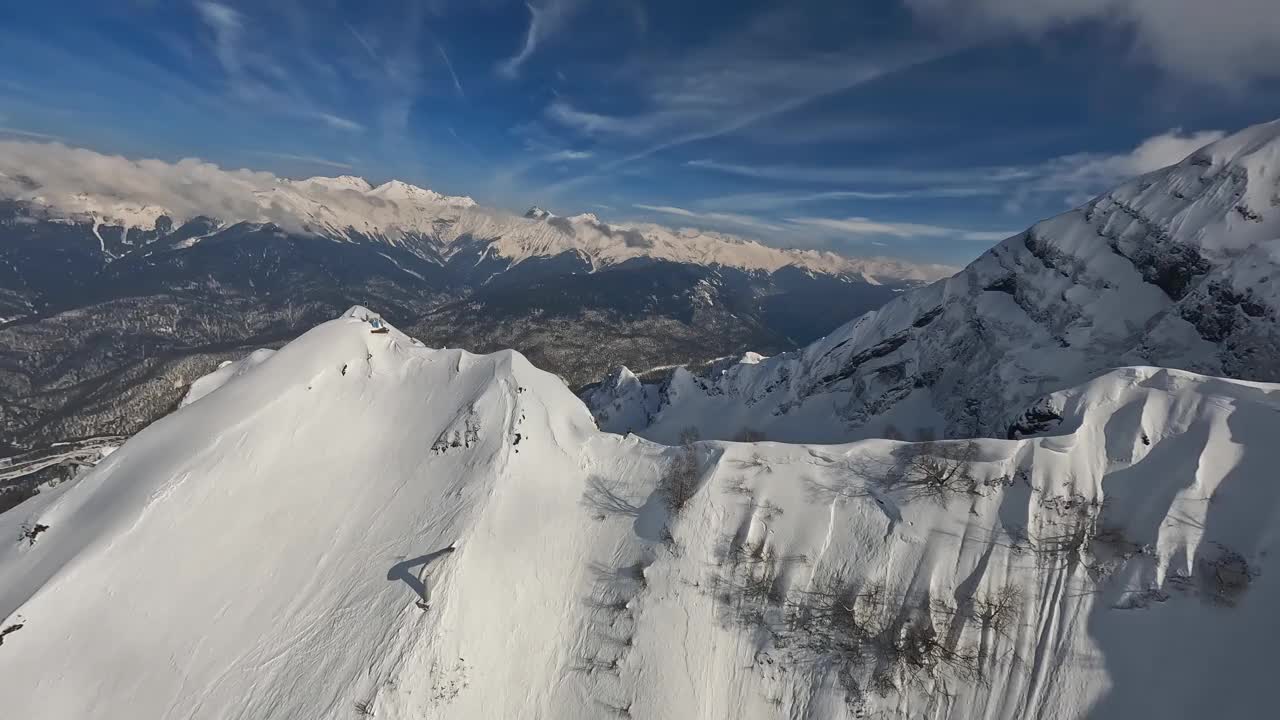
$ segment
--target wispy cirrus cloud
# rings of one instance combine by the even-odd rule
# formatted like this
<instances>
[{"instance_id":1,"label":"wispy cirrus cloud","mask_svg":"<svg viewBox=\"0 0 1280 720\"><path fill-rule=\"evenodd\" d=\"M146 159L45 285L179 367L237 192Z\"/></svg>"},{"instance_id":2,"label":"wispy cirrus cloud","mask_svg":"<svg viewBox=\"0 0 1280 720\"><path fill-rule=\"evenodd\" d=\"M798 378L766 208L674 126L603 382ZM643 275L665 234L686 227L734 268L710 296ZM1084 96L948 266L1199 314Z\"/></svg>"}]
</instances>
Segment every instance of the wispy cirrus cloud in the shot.
<instances>
[{"instance_id":1,"label":"wispy cirrus cloud","mask_svg":"<svg viewBox=\"0 0 1280 720\"><path fill-rule=\"evenodd\" d=\"M433 38L433 41L440 57L444 64L458 96L465 99L466 95L456 72L455 72L453 64L443 45L437 40Z\"/></svg>"},{"instance_id":2,"label":"wispy cirrus cloud","mask_svg":"<svg viewBox=\"0 0 1280 720\"><path fill-rule=\"evenodd\" d=\"M756 211L770 211L846 201L903 201L970 198L999 195L1002 191L995 187L958 187L952 188L941 187L910 190L876 191L842 190L815 192L782 191L743 193L706 198L698 201L697 205L702 208L729 211L741 210Z\"/></svg>"},{"instance_id":3,"label":"wispy cirrus cloud","mask_svg":"<svg viewBox=\"0 0 1280 720\"><path fill-rule=\"evenodd\" d=\"M493 175L492 184L496 191L510 191L529 173L540 167L573 163L579 164L596 156L592 151L563 148L557 148L549 144L550 138L526 136L524 141L526 156L503 167L498 168ZM573 178L583 178L587 175L578 175Z\"/></svg>"},{"instance_id":4,"label":"wispy cirrus cloud","mask_svg":"<svg viewBox=\"0 0 1280 720\"><path fill-rule=\"evenodd\" d=\"M674 206L664 205L654 205L635 203L633 207L647 211L699 221L712 225L731 225L756 231L773 232L784 230L781 226L750 215L715 212L702 212Z\"/></svg>"},{"instance_id":5,"label":"wispy cirrus cloud","mask_svg":"<svg viewBox=\"0 0 1280 720\"><path fill-rule=\"evenodd\" d=\"M998 230L980 230L910 222L874 219L866 217L835 217L807 216L787 217L777 220L752 214L701 211L676 206L643 204L637 203L632 206L637 209L679 218L688 223L706 229L744 231L777 242L799 247L827 245L844 242L883 244L894 241L918 241L922 240L994 243L1016 234L1012 231Z\"/></svg>"},{"instance_id":6,"label":"wispy cirrus cloud","mask_svg":"<svg viewBox=\"0 0 1280 720\"><path fill-rule=\"evenodd\" d=\"M499 63L497 69L499 74L511 80L518 77L524 64L532 57L539 47L563 28L571 16L585 4L585 0L543 0L537 3L531 2L525 3L530 19L521 48L516 54Z\"/></svg>"},{"instance_id":7,"label":"wispy cirrus cloud","mask_svg":"<svg viewBox=\"0 0 1280 720\"><path fill-rule=\"evenodd\" d=\"M982 167L951 169L921 169L890 167L859 167L780 165L752 165L703 159L688 161L685 166L758 179L803 183L828 184L854 184L902 186L941 185L947 186L926 188L921 191L939 192L978 193L981 185L1027 179L1032 173L1025 167Z\"/></svg>"},{"instance_id":8,"label":"wispy cirrus cloud","mask_svg":"<svg viewBox=\"0 0 1280 720\"><path fill-rule=\"evenodd\" d=\"M594 153L589 151L573 150L566 149L547 154L544 158L547 162L557 162L564 161L585 160L594 157Z\"/></svg>"},{"instance_id":9,"label":"wispy cirrus cloud","mask_svg":"<svg viewBox=\"0 0 1280 720\"><path fill-rule=\"evenodd\" d=\"M253 151L255 155L310 164L344 170L349 170L353 168L353 164L307 155L268 151Z\"/></svg>"},{"instance_id":10,"label":"wispy cirrus cloud","mask_svg":"<svg viewBox=\"0 0 1280 720\"><path fill-rule=\"evenodd\" d=\"M0 137L6 136L46 141L64 141L63 137L56 135L41 132L26 130L18 128L0 126Z\"/></svg>"},{"instance_id":11,"label":"wispy cirrus cloud","mask_svg":"<svg viewBox=\"0 0 1280 720\"><path fill-rule=\"evenodd\" d=\"M556 100L547 107L546 115L558 124L571 128L587 135L604 136L612 135L633 138L643 138L659 130L668 122L664 118L647 115L640 115L628 117L612 116L577 109L564 100Z\"/></svg>"},{"instance_id":12,"label":"wispy cirrus cloud","mask_svg":"<svg viewBox=\"0 0 1280 720\"><path fill-rule=\"evenodd\" d=\"M326 125L334 129L351 132L359 132L364 130L364 126L359 123L340 116L325 112L316 111L312 116L323 122Z\"/></svg>"},{"instance_id":13,"label":"wispy cirrus cloud","mask_svg":"<svg viewBox=\"0 0 1280 720\"><path fill-rule=\"evenodd\" d=\"M884 236L904 239L947 238L979 242L995 242L1016 234L1010 231L979 231L925 224L905 222L879 221L864 217L834 218L810 217L787 218L790 223L836 231L843 234L854 236Z\"/></svg>"},{"instance_id":14,"label":"wispy cirrus cloud","mask_svg":"<svg viewBox=\"0 0 1280 720\"><path fill-rule=\"evenodd\" d=\"M1179 162L1200 148L1225 137L1225 133L1217 130L1203 131L1184 134L1180 128L1144 140L1129 152L1116 154L1082 153L1056 158L1041 165L1035 174L1036 180L1029 187L1027 191L1045 193L1064 192L1068 204L1077 204L1106 189L1127 179L1145 174Z\"/></svg>"},{"instance_id":15,"label":"wispy cirrus cloud","mask_svg":"<svg viewBox=\"0 0 1280 720\"><path fill-rule=\"evenodd\" d=\"M808 29L801 24L855 22L857 17L834 19L831 7L816 15L795 3L754 17L750 22L716 42L682 55L646 55L631 59L617 73L617 82L639 90L640 109L626 114L605 113L569 99L558 99L546 108L547 120L585 135L627 141L634 146L604 166L606 170L676 147L732 134L818 101L900 72L953 52L959 45L949 41L881 41L868 37L840 48L815 48L795 43Z\"/></svg>"},{"instance_id":16,"label":"wispy cirrus cloud","mask_svg":"<svg viewBox=\"0 0 1280 720\"><path fill-rule=\"evenodd\" d=\"M320 106L302 90L303 85L285 63L266 50L278 42L273 38L250 38L254 30L247 15L230 5L212 0L198 0L193 7L212 35L211 49L223 71L233 96L245 103L268 107L279 112L313 119L335 130L356 133L364 131L363 124ZM311 70L334 74L333 68L313 61ZM371 47L365 42L366 50Z\"/></svg>"},{"instance_id":17,"label":"wispy cirrus cloud","mask_svg":"<svg viewBox=\"0 0 1280 720\"><path fill-rule=\"evenodd\" d=\"M1118 153L1076 153L1029 165L935 169L931 168L752 165L705 160L687 161L687 167L761 180L818 185L853 186L849 189L807 193L752 194L720 199L721 206L756 202L761 207L782 207L836 199L875 200L956 198L1007 195L1014 204L1033 196L1058 195L1068 204L1077 204L1128 179L1174 164L1203 146L1224 137L1224 132L1213 130L1188 133L1175 129L1143 140L1130 151Z\"/></svg>"}]
</instances>

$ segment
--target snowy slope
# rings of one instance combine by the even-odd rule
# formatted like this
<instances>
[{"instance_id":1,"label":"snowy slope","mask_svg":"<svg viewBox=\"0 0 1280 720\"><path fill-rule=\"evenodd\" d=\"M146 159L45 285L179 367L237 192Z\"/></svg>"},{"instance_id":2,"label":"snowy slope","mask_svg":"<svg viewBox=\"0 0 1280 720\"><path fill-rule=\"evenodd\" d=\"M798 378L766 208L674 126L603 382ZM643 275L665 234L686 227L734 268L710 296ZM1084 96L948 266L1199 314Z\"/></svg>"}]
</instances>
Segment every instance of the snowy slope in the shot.
<instances>
[{"instance_id":1,"label":"snowy slope","mask_svg":"<svg viewBox=\"0 0 1280 720\"><path fill-rule=\"evenodd\" d=\"M880 439L841 446L711 443L695 446L698 490L674 519L655 490L659 475L684 452L596 430L587 409L557 380L510 351L487 356L426 348L397 332L371 334L368 310L355 308L242 371L222 374L220 386L137 435L90 473L0 516L0 537L15 538L42 524L34 538L0 544L0 688L6 716L26 718L666 718L1013 718L1254 717L1271 702L1269 650L1280 636L1273 611L1280 589L1267 564L1278 539L1280 488L1270 481L1280 453L1271 439L1280 416L1280 387L1149 368L1121 369L1040 402L1028 420L1049 418L1044 436L918 447ZM881 482L916 451L970 461L973 487L929 497ZM877 628L875 638L849 644L854 626ZM998 596L1013 610L987 613Z\"/></svg>"},{"instance_id":2,"label":"snowy slope","mask_svg":"<svg viewBox=\"0 0 1280 720\"><path fill-rule=\"evenodd\" d=\"M815 250L783 250L726 234L645 224L612 225L588 213L563 219L541 210L523 217L479 206L469 197L448 196L396 180L374 187L362 178L347 176L291 180L260 172L225 170L190 159L171 164L156 160L135 161L57 145L0 141L0 198L26 203L49 218L117 228L146 231L183 224L197 218L213 218L224 228L240 223L273 224L290 233L320 237L339 242L379 242L403 249L433 263L443 263L462 251L515 263L565 254L579 254L594 270L641 257L770 273L791 265L811 272L856 277L870 282L929 281L954 273L954 268L882 258L855 259Z\"/></svg>"},{"instance_id":3,"label":"snowy slope","mask_svg":"<svg viewBox=\"0 0 1280 720\"><path fill-rule=\"evenodd\" d=\"M259 349L239 360L223 362L215 371L192 382L186 393L180 402L180 407L184 407L202 398L223 386L228 382L260 364L275 353L270 349Z\"/></svg>"},{"instance_id":4,"label":"snowy slope","mask_svg":"<svg viewBox=\"0 0 1280 720\"><path fill-rule=\"evenodd\" d=\"M1118 364L1149 364L1241 378L1280 381L1280 121L1255 126L1199 150L1179 164L1136 179L1079 208L1043 222L993 248L953 278L905 294L804 349L757 364L741 364L705 378L677 372L667 387L645 389L649 425L624 427L608 418L636 416L608 387L588 398L605 427L615 431L630 429L657 440L672 440L685 425L697 425L706 437L731 438L750 426L774 439L830 442L884 434L892 428L909 438L938 433L1003 435L1020 409L1043 393L1075 385Z\"/></svg>"}]
</instances>

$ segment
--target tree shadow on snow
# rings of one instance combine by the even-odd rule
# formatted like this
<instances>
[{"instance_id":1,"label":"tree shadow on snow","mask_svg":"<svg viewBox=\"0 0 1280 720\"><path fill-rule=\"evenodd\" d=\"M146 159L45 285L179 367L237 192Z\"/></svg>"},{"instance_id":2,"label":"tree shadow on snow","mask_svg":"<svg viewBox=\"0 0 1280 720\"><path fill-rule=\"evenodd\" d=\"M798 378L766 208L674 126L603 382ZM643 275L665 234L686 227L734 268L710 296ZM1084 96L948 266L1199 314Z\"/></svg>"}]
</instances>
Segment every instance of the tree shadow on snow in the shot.
<instances>
[{"instance_id":1,"label":"tree shadow on snow","mask_svg":"<svg viewBox=\"0 0 1280 720\"><path fill-rule=\"evenodd\" d=\"M426 566L439 557L453 552L455 548L451 546L419 557L405 560L391 567L387 574L387 581L402 581L410 587L418 596L424 602L428 600L428 589L422 578L417 574L410 571L410 569L419 566Z\"/></svg>"}]
</instances>

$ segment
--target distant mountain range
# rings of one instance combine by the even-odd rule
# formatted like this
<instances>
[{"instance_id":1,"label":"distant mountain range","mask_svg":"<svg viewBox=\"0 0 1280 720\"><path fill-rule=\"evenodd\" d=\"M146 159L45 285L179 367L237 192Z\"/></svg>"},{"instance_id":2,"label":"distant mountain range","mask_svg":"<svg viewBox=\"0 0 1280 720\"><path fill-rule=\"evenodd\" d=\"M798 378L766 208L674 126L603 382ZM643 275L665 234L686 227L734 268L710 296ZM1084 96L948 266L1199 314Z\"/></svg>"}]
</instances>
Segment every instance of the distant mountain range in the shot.
<instances>
[{"instance_id":1,"label":"distant mountain range","mask_svg":"<svg viewBox=\"0 0 1280 720\"><path fill-rule=\"evenodd\" d=\"M565 218L534 208L523 218L394 180L375 187L355 176L295 180L198 164L124 160L54 145L0 142L0 423L4 442L18 449L73 437L133 432L173 406L185 385L221 361L260 346L274 346L356 302L375 307L428 343L488 351L513 346L576 386L598 380L614 364L648 367L710 360L747 346L774 353L800 346L907 289L948 274L952 269L881 259L858 260L818 251L783 250L728 235L644 224L614 226L588 214Z\"/></svg>"},{"instance_id":2,"label":"distant mountain range","mask_svg":"<svg viewBox=\"0 0 1280 720\"><path fill-rule=\"evenodd\" d=\"M470 197L452 197L396 180L374 187L362 178L347 176L291 180L264 173L230 172L202 164L198 173L180 163L171 166L157 161L133 162L53 145L0 143L0 197L19 203L24 213L10 217L20 225L48 221L86 225L103 255L112 260L160 239L169 250L189 248L238 225L351 244L379 244L400 249L427 264L448 268L464 261L482 266L471 275L496 274L530 260L573 255L594 271L639 258L767 273L789 266L824 274L860 277L870 283L935 280L955 271L947 266L913 264L891 259L854 259L827 252L779 249L726 234L688 229L675 230L654 224L608 224L589 213L564 218L534 207L523 217L479 206ZM118 183L93 173L90 163L124 163ZM41 174L50 161L29 162L39 148L74 167ZM22 153L2 151L14 145L24 146ZM81 178L74 171L77 163L86 167Z\"/></svg>"}]
</instances>

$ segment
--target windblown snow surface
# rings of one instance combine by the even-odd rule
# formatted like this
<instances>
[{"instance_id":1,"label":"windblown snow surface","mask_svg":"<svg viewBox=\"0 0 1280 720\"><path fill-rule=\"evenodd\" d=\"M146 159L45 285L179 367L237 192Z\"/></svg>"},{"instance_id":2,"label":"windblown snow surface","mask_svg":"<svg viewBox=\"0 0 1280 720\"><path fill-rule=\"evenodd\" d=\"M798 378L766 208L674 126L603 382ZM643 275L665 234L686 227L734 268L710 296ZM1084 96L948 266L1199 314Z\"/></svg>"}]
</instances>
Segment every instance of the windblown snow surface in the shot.
<instances>
[{"instance_id":1,"label":"windblown snow surface","mask_svg":"<svg viewBox=\"0 0 1280 720\"><path fill-rule=\"evenodd\" d=\"M1003 435L1026 405L1046 393L1078 385L1119 365L1153 365L1254 380L1280 381L1280 120L1252 127L1198 150L1180 163L1136 179L1076 209L1047 220L997 245L952 278L906 293L805 348L756 363L722 364L701 377L678 369L667 384L642 386L628 371L617 373L587 398L603 428L670 442L690 423L706 437L733 438L751 429L777 440L833 442L897 434L905 437Z\"/></svg>"},{"instance_id":2,"label":"windblown snow surface","mask_svg":"<svg viewBox=\"0 0 1280 720\"><path fill-rule=\"evenodd\" d=\"M258 365L273 355L274 351L270 349L259 349L236 361L227 361L221 364L215 371L197 379L190 386L180 402L180 407L184 407L198 400L221 387L229 381Z\"/></svg>"},{"instance_id":3,"label":"windblown snow surface","mask_svg":"<svg viewBox=\"0 0 1280 720\"><path fill-rule=\"evenodd\" d=\"M1036 405L1062 419L1030 438L916 445L880 440L828 446L702 442L687 450L598 431L585 406L557 379L511 351L485 356L424 347L396 331L371 334L368 310L357 308L223 378L220 386L135 436L93 470L0 516L0 703L11 718L725 718L1015 718L1258 717L1272 708L1279 586L1268 565L1280 527L1279 387L1145 367L1120 368ZM971 485L937 495L882 482L909 457L964 458ZM656 489L662 474L693 459L697 490L676 515Z\"/></svg>"}]
</instances>

